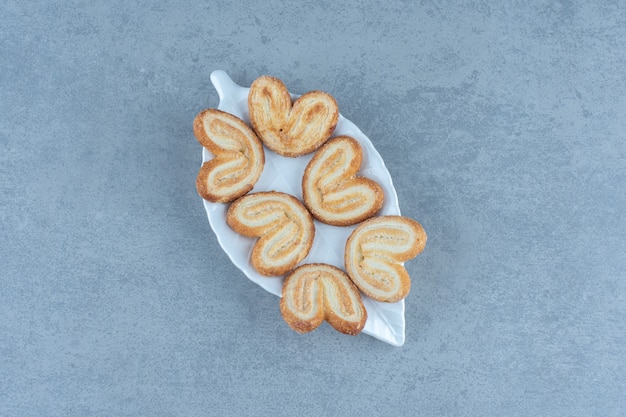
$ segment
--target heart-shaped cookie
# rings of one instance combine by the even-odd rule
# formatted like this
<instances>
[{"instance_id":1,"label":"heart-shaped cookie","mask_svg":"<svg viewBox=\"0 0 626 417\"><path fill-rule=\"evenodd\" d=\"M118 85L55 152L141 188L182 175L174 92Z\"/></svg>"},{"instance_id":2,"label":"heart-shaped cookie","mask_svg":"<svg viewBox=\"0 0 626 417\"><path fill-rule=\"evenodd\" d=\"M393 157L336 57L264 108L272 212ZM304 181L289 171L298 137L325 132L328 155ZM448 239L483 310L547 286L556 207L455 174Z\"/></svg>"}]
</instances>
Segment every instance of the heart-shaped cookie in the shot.
<instances>
[{"instance_id":1,"label":"heart-shaped cookie","mask_svg":"<svg viewBox=\"0 0 626 417\"><path fill-rule=\"evenodd\" d=\"M288 275L284 281L280 303L281 314L288 325L298 333L307 333L317 328L325 320L335 329L345 334L356 335L360 333L364 326L367 318L367 314L358 290L343 271L333 266L325 264L306 264L297 268Z\"/></svg>"},{"instance_id":2,"label":"heart-shaped cookie","mask_svg":"<svg viewBox=\"0 0 626 417\"><path fill-rule=\"evenodd\" d=\"M385 194L379 184L370 179L356 175L360 168L362 160L362 148L354 138L347 136L339 136L328 141L317 151L305 169L302 181L302 188L304 204L316 219L325 223L337 226L346 226L358 223L376 214L382 206Z\"/></svg>"},{"instance_id":3,"label":"heart-shaped cookie","mask_svg":"<svg viewBox=\"0 0 626 417\"><path fill-rule=\"evenodd\" d=\"M313 151L323 144L330 136L334 130L338 121L339 113L336 101L330 94L317 90L306 93L293 102L289 93L282 81L277 78L269 76L261 76L252 83L248 97L248 105L251 124L261 140L267 147L282 156L295 157L307 154Z\"/></svg>"},{"instance_id":4,"label":"heart-shaped cookie","mask_svg":"<svg viewBox=\"0 0 626 417\"><path fill-rule=\"evenodd\" d=\"M410 291L411 281L407 272L402 263L417 256L424 249L427 238L425 231L419 223L409 218L400 216L382 216L372 218L359 225L352 233L346 243L344 259L346 271L354 283L364 294L377 301L390 302L396 302L406 297Z\"/></svg>"},{"instance_id":5,"label":"heart-shaped cookie","mask_svg":"<svg viewBox=\"0 0 626 417\"><path fill-rule=\"evenodd\" d=\"M313 241L315 232L313 219L308 211L298 199L286 193L272 191L249 194L234 201L228 209L226 220L229 226L235 231L245 236L259 238L253 248L250 260L252 265L256 271L265 276L280 276L290 271L309 254Z\"/></svg>"},{"instance_id":6,"label":"heart-shaped cookie","mask_svg":"<svg viewBox=\"0 0 626 417\"><path fill-rule=\"evenodd\" d=\"M229 202L247 193L253 188L263 171L265 158L262 144L252 129L242 120L231 114L215 109L207 109L198 114L194 121L194 133L200 144L212 153L216 157L202 164L196 179L196 187L199 194L205 199L212 202Z\"/></svg>"}]
</instances>

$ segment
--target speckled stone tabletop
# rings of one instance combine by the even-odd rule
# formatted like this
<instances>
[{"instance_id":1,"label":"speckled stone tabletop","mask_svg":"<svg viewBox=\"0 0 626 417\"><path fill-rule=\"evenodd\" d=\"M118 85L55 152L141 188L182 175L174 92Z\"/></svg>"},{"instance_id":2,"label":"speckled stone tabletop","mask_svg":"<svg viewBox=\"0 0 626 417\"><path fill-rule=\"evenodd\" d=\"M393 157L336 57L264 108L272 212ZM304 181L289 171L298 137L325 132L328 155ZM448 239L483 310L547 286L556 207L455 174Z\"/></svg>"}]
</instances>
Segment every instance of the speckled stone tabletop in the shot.
<instances>
[{"instance_id":1,"label":"speckled stone tabletop","mask_svg":"<svg viewBox=\"0 0 626 417\"><path fill-rule=\"evenodd\" d=\"M281 1L3 1L0 7L0 416L439 416L623 416L626 410L626 6L624 2L558 1L502 2L318 1L304 3ZM200 110L219 104L209 76L213 70L223 69L239 84L247 86L263 73L278 76L296 93L319 89L335 95L341 111L369 137L386 162L396 187L402 213L421 222L429 236L425 252L406 264L414 282L406 304L406 343L397 348L364 334L354 337L341 335L325 324L308 335L297 335L282 320L276 298L246 278L220 249L194 185L202 151L192 132L192 120Z\"/></svg>"}]
</instances>

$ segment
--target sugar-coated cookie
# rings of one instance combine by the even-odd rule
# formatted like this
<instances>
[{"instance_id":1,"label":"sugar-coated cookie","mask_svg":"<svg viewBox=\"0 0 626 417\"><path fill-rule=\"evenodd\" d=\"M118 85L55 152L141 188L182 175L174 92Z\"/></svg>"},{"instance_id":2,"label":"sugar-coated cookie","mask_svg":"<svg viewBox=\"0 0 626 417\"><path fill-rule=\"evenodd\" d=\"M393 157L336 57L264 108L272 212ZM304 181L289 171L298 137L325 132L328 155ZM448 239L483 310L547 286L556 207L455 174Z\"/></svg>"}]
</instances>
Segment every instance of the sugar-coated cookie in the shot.
<instances>
[{"instance_id":1,"label":"sugar-coated cookie","mask_svg":"<svg viewBox=\"0 0 626 417\"><path fill-rule=\"evenodd\" d=\"M216 109L207 109L198 114L194 121L194 133L200 144L212 153L215 157L207 162L203 163L196 178L196 188L201 197L212 202L229 202L249 192L257 182L263 170L265 160L263 146L255 133L244 121L229 113Z\"/></svg>"},{"instance_id":2,"label":"sugar-coated cookie","mask_svg":"<svg viewBox=\"0 0 626 417\"><path fill-rule=\"evenodd\" d=\"M226 219L229 226L236 232L245 236L259 238L253 248L251 256L251 263L255 270L264 276L278 276L283 275L290 271L307 256L312 246L315 230L312 216L298 199L286 193L271 191L265 192L251 193L234 201L228 209Z\"/></svg>"},{"instance_id":3,"label":"sugar-coated cookie","mask_svg":"<svg viewBox=\"0 0 626 417\"><path fill-rule=\"evenodd\" d=\"M325 264L306 264L297 268L286 277L283 285L280 306L281 314L288 325L298 333L306 333L315 329L325 320L336 330L345 334L356 335L360 333L364 326L367 319L367 313L358 290L343 271L333 266Z\"/></svg>"},{"instance_id":4,"label":"sugar-coated cookie","mask_svg":"<svg viewBox=\"0 0 626 417\"><path fill-rule=\"evenodd\" d=\"M373 216L379 211L383 204L384 194L380 185L373 180L365 177L356 175L360 168L362 160L362 149L357 140L348 136L339 136L328 141L317 151L305 169L302 181L303 202L316 219L325 223L337 226L346 226L355 224Z\"/></svg>"},{"instance_id":5,"label":"sugar-coated cookie","mask_svg":"<svg viewBox=\"0 0 626 417\"><path fill-rule=\"evenodd\" d=\"M346 271L354 283L364 294L377 301L390 302L396 302L406 297L410 291L411 281L407 272L402 263L417 256L425 247L427 236L422 226L416 221L406 217L398 216L382 216L372 218L361 223L352 233L346 243L344 258Z\"/></svg>"},{"instance_id":6,"label":"sugar-coated cookie","mask_svg":"<svg viewBox=\"0 0 626 417\"><path fill-rule=\"evenodd\" d=\"M293 102L289 93L282 81L277 78L269 76L261 76L252 83L248 98L248 105L251 124L261 140L267 147L280 155L288 157L296 157L310 153L323 144L332 134L338 121L339 113L336 101L330 94L317 90L306 93Z\"/></svg>"}]
</instances>

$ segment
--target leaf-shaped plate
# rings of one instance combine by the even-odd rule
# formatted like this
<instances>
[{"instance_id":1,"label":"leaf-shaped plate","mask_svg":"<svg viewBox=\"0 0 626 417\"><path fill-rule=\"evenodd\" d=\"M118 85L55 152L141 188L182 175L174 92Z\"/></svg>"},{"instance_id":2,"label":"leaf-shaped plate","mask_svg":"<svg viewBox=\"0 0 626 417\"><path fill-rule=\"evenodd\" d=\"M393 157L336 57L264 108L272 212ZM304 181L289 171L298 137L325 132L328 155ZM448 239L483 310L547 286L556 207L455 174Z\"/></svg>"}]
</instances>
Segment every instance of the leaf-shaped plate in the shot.
<instances>
[{"instance_id":1,"label":"leaf-shaped plate","mask_svg":"<svg viewBox=\"0 0 626 417\"><path fill-rule=\"evenodd\" d=\"M210 224L221 246L233 263L237 267L251 280L272 294L280 296L284 277L265 277L255 271L249 260L255 239L248 238L235 233L226 223L227 204L215 203L203 200ZM369 139L351 122L340 115L338 123L332 136L347 135L357 139L363 148L363 159L359 174L375 180L383 188L385 200L379 215L400 215L397 196L391 177L381 157ZM285 158L265 148L265 168L252 192L273 190L288 193L302 200L301 183L304 169L314 154L310 154L296 158ZM396 303L380 303L363 295L363 301L368 313L368 319L362 332L395 346L402 346L405 338L404 300ZM316 233L311 251L301 264L308 263L326 263L344 269L343 260L346 240L356 226L342 227L331 226L315 221ZM223 70L216 70L211 75L211 80L219 96L219 109L230 113L249 123L248 102L247 103L249 89L238 85ZM202 163L209 160L214 156L203 148Z\"/></svg>"}]
</instances>

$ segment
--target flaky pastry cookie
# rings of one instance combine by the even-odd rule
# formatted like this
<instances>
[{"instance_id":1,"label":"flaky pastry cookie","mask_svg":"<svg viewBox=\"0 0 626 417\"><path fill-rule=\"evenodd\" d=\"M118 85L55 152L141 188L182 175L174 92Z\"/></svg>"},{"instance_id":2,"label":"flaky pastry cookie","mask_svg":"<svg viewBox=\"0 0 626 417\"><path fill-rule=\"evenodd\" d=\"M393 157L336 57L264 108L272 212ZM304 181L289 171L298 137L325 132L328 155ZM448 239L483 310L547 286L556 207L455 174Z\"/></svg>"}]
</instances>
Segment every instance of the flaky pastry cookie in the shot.
<instances>
[{"instance_id":1,"label":"flaky pastry cookie","mask_svg":"<svg viewBox=\"0 0 626 417\"><path fill-rule=\"evenodd\" d=\"M252 190L263 170L265 160L263 146L253 130L242 120L231 114L215 109L207 109L198 114L194 121L194 133L200 144L212 153L216 157L202 164L196 179L196 188L201 197L212 202L230 202Z\"/></svg>"},{"instance_id":2,"label":"flaky pastry cookie","mask_svg":"<svg viewBox=\"0 0 626 417\"><path fill-rule=\"evenodd\" d=\"M313 219L308 211L298 199L286 193L271 191L265 192L251 193L236 200L232 203L227 212L226 222L234 231L245 236L259 238L253 248L251 256L251 263L255 270L264 276L280 276L290 271L309 254L313 241L315 232Z\"/></svg>"},{"instance_id":3,"label":"flaky pastry cookie","mask_svg":"<svg viewBox=\"0 0 626 417\"><path fill-rule=\"evenodd\" d=\"M325 264L306 264L297 268L288 275L284 281L280 303L281 314L289 326L298 333L306 333L315 329L325 320L334 328L340 332L351 335L358 335L364 327L367 317L367 313L358 290L343 271L333 266Z\"/></svg>"},{"instance_id":4,"label":"flaky pastry cookie","mask_svg":"<svg viewBox=\"0 0 626 417\"><path fill-rule=\"evenodd\" d=\"M390 302L396 302L406 297L410 291L411 281L407 272L402 263L417 256L424 249L427 238L425 231L419 223L409 218L400 216L382 216L372 218L363 222L352 233L346 243L344 258L346 271L354 283L364 294L377 301Z\"/></svg>"},{"instance_id":5,"label":"flaky pastry cookie","mask_svg":"<svg viewBox=\"0 0 626 417\"><path fill-rule=\"evenodd\" d=\"M362 150L360 145L354 138L347 136L339 136L328 141L317 151L305 169L302 181L303 202L316 219L325 223L337 226L346 226L358 223L376 214L382 206L384 198L384 194L380 185L371 179L356 175L360 168L362 159Z\"/></svg>"},{"instance_id":6,"label":"flaky pastry cookie","mask_svg":"<svg viewBox=\"0 0 626 417\"><path fill-rule=\"evenodd\" d=\"M289 93L282 81L277 78L269 76L261 76L252 83L248 98L248 105L251 124L261 140L267 147L282 156L295 157L307 154L313 151L323 144L330 136L334 130L338 121L339 113L336 101L330 94L317 90L306 93L293 102Z\"/></svg>"}]
</instances>

